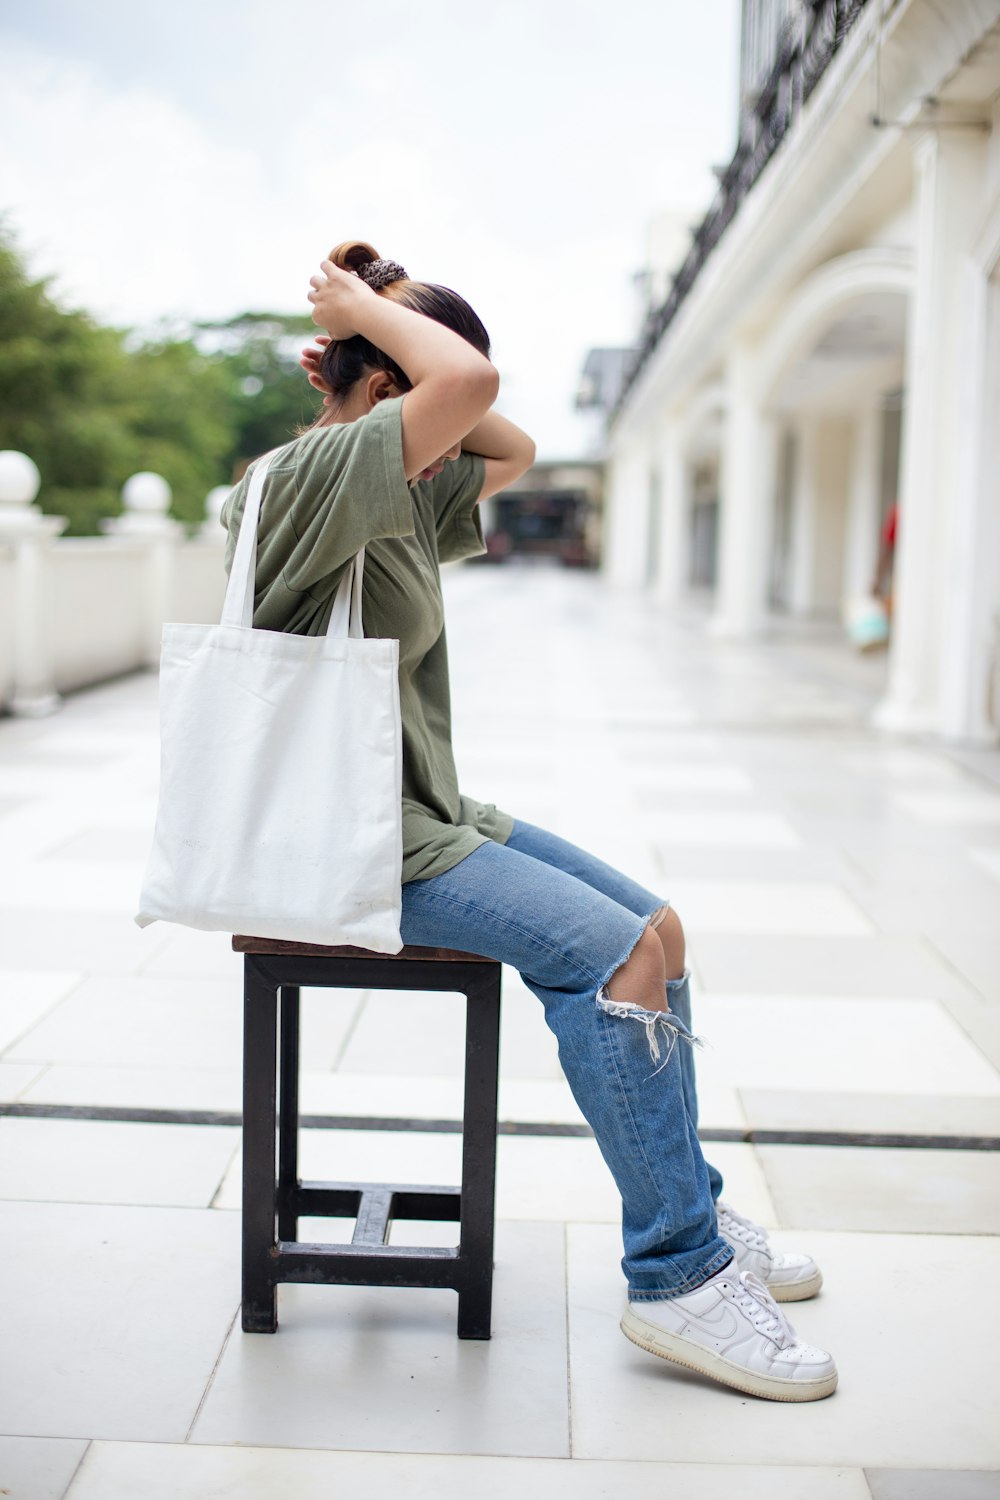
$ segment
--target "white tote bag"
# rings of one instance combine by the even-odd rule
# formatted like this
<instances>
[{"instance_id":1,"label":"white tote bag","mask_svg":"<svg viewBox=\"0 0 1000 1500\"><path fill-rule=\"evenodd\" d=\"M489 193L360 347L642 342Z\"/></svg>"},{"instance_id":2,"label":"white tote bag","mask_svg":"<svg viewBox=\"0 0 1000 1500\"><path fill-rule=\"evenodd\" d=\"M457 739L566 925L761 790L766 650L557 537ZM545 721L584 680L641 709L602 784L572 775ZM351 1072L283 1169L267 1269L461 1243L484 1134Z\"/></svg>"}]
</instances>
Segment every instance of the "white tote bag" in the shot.
<instances>
[{"instance_id":1,"label":"white tote bag","mask_svg":"<svg viewBox=\"0 0 1000 1500\"><path fill-rule=\"evenodd\" d=\"M144 927L158 918L196 928L395 953L400 950L402 745L398 687L398 640L363 638L361 604L364 551L360 551L339 587L326 636L311 637L252 629L257 522L270 454L258 461L247 497L219 626L167 624L163 631L160 680L161 780L154 836L135 922Z\"/></svg>"}]
</instances>

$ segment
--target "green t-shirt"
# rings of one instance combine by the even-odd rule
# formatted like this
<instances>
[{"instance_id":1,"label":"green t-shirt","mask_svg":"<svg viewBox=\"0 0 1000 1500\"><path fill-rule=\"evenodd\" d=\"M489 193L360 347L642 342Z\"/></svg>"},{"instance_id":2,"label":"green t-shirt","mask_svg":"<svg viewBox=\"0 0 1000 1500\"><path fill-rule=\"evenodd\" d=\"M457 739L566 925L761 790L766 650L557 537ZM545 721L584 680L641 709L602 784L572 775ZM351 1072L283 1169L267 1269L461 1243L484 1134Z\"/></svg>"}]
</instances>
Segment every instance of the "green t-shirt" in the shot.
<instances>
[{"instance_id":1,"label":"green t-shirt","mask_svg":"<svg viewBox=\"0 0 1000 1500\"><path fill-rule=\"evenodd\" d=\"M403 755L403 881L431 878L451 868L487 840L505 843L513 826L509 815L460 795L451 742L450 692L439 564L484 551L477 501L484 479L483 459L465 452L431 481L407 484L402 459L401 397L381 401L364 418L307 432L277 452L267 474L259 522L253 625L259 629L315 635L326 631L337 586L350 560L364 545L363 617L366 636L398 639ZM225 568L230 567L252 467L225 504L221 520L229 532Z\"/></svg>"}]
</instances>

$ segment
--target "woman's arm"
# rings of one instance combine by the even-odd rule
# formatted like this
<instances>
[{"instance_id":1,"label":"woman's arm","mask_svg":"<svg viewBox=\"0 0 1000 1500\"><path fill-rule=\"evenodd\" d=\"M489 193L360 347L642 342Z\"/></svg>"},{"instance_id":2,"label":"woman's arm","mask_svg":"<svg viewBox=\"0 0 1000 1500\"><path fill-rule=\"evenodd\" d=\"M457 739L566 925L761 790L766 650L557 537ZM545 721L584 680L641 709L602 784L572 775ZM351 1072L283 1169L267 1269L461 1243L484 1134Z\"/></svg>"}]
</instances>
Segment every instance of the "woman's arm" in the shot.
<instances>
[{"instance_id":1,"label":"woman's arm","mask_svg":"<svg viewBox=\"0 0 1000 1500\"><path fill-rule=\"evenodd\" d=\"M360 333L397 362L413 385L402 402L403 462L407 479L415 478L470 432L487 412L498 392L498 376L494 366L458 334L429 318L379 296L359 278L323 260L319 274L311 277L309 299L313 304L313 321L339 340Z\"/></svg>"},{"instance_id":2,"label":"woman's arm","mask_svg":"<svg viewBox=\"0 0 1000 1500\"><path fill-rule=\"evenodd\" d=\"M486 460L486 473L480 500L488 498L510 485L534 463L536 449L533 440L513 423L491 410L460 440L463 450L481 455ZM322 351L330 341L328 337L319 334L314 345L303 350L299 362L313 387L324 394L324 404L332 404L329 388L318 371Z\"/></svg>"},{"instance_id":3,"label":"woman's arm","mask_svg":"<svg viewBox=\"0 0 1000 1500\"><path fill-rule=\"evenodd\" d=\"M482 456L485 461L485 481L478 500L484 500L506 488L530 468L535 458L535 444L530 437L510 421L491 410L462 439L462 450Z\"/></svg>"}]
</instances>

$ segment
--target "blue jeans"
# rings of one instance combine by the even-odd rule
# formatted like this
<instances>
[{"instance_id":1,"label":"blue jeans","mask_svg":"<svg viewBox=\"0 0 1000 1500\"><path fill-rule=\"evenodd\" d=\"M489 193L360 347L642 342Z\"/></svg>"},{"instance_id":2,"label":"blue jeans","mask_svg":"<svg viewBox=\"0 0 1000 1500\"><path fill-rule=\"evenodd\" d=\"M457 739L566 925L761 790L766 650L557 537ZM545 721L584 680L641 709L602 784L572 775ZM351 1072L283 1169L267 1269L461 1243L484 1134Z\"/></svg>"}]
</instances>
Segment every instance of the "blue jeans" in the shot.
<instances>
[{"instance_id":1,"label":"blue jeans","mask_svg":"<svg viewBox=\"0 0 1000 1500\"><path fill-rule=\"evenodd\" d=\"M669 1014L610 1000L604 987L633 950L651 915L666 903L607 865L556 836L518 821L507 844L486 843L442 875L403 885L401 934L406 945L451 947L500 960L516 968L543 1005L546 1021L558 1040L561 1067L623 1197L623 1267L632 1300L662 1300L693 1290L731 1260L731 1248L718 1234L714 1204L722 1179L705 1163L696 1133L697 1113L688 977L668 982Z\"/></svg>"}]
</instances>

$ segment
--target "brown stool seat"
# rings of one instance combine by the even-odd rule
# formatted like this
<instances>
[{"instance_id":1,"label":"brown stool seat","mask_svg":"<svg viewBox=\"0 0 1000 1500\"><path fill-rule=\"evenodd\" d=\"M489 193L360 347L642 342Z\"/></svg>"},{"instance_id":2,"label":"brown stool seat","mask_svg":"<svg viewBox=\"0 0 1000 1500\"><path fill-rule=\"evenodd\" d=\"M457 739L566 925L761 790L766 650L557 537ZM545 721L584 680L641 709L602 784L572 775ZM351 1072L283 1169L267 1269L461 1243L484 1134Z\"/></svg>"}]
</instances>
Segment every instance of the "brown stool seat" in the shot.
<instances>
[{"instance_id":1,"label":"brown stool seat","mask_svg":"<svg viewBox=\"0 0 1000 1500\"><path fill-rule=\"evenodd\" d=\"M274 1333L277 1327L276 1288L281 1282L450 1288L458 1292L458 1335L462 1338L489 1339L491 1326L501 965L494 960L454 950L411 947L391 956L353 947L327 946L236 935L232 947L244 956L243 1204L243 1330ZM299 1007L301 987L453 992L466 996L466 1031L462 1182L459 1188L382 1183L302 1182L298 1174ZM456 1248L391 1246L387 1242L393 1219L454 1221L461 1225ZM297 1241L298 1219L303 1216L355 1218L351 1244L318 1244Z\"/></svg>"},{"instance_id":2,"label":"brown stool seat","mask_svg":"<svg viewBox=\"0 0 1000 1500\"><path fill-rule=\"evenodd\" d=\"M404 947L396 954L379 954L366 949L349 946L329 946L238 935L232 938L233 950L242 953L354 958L359 957L382 958L397 962L404 960L424 961L490 963L495 960L457 950L422 947Z\"/></svg>"}]
</instances>

